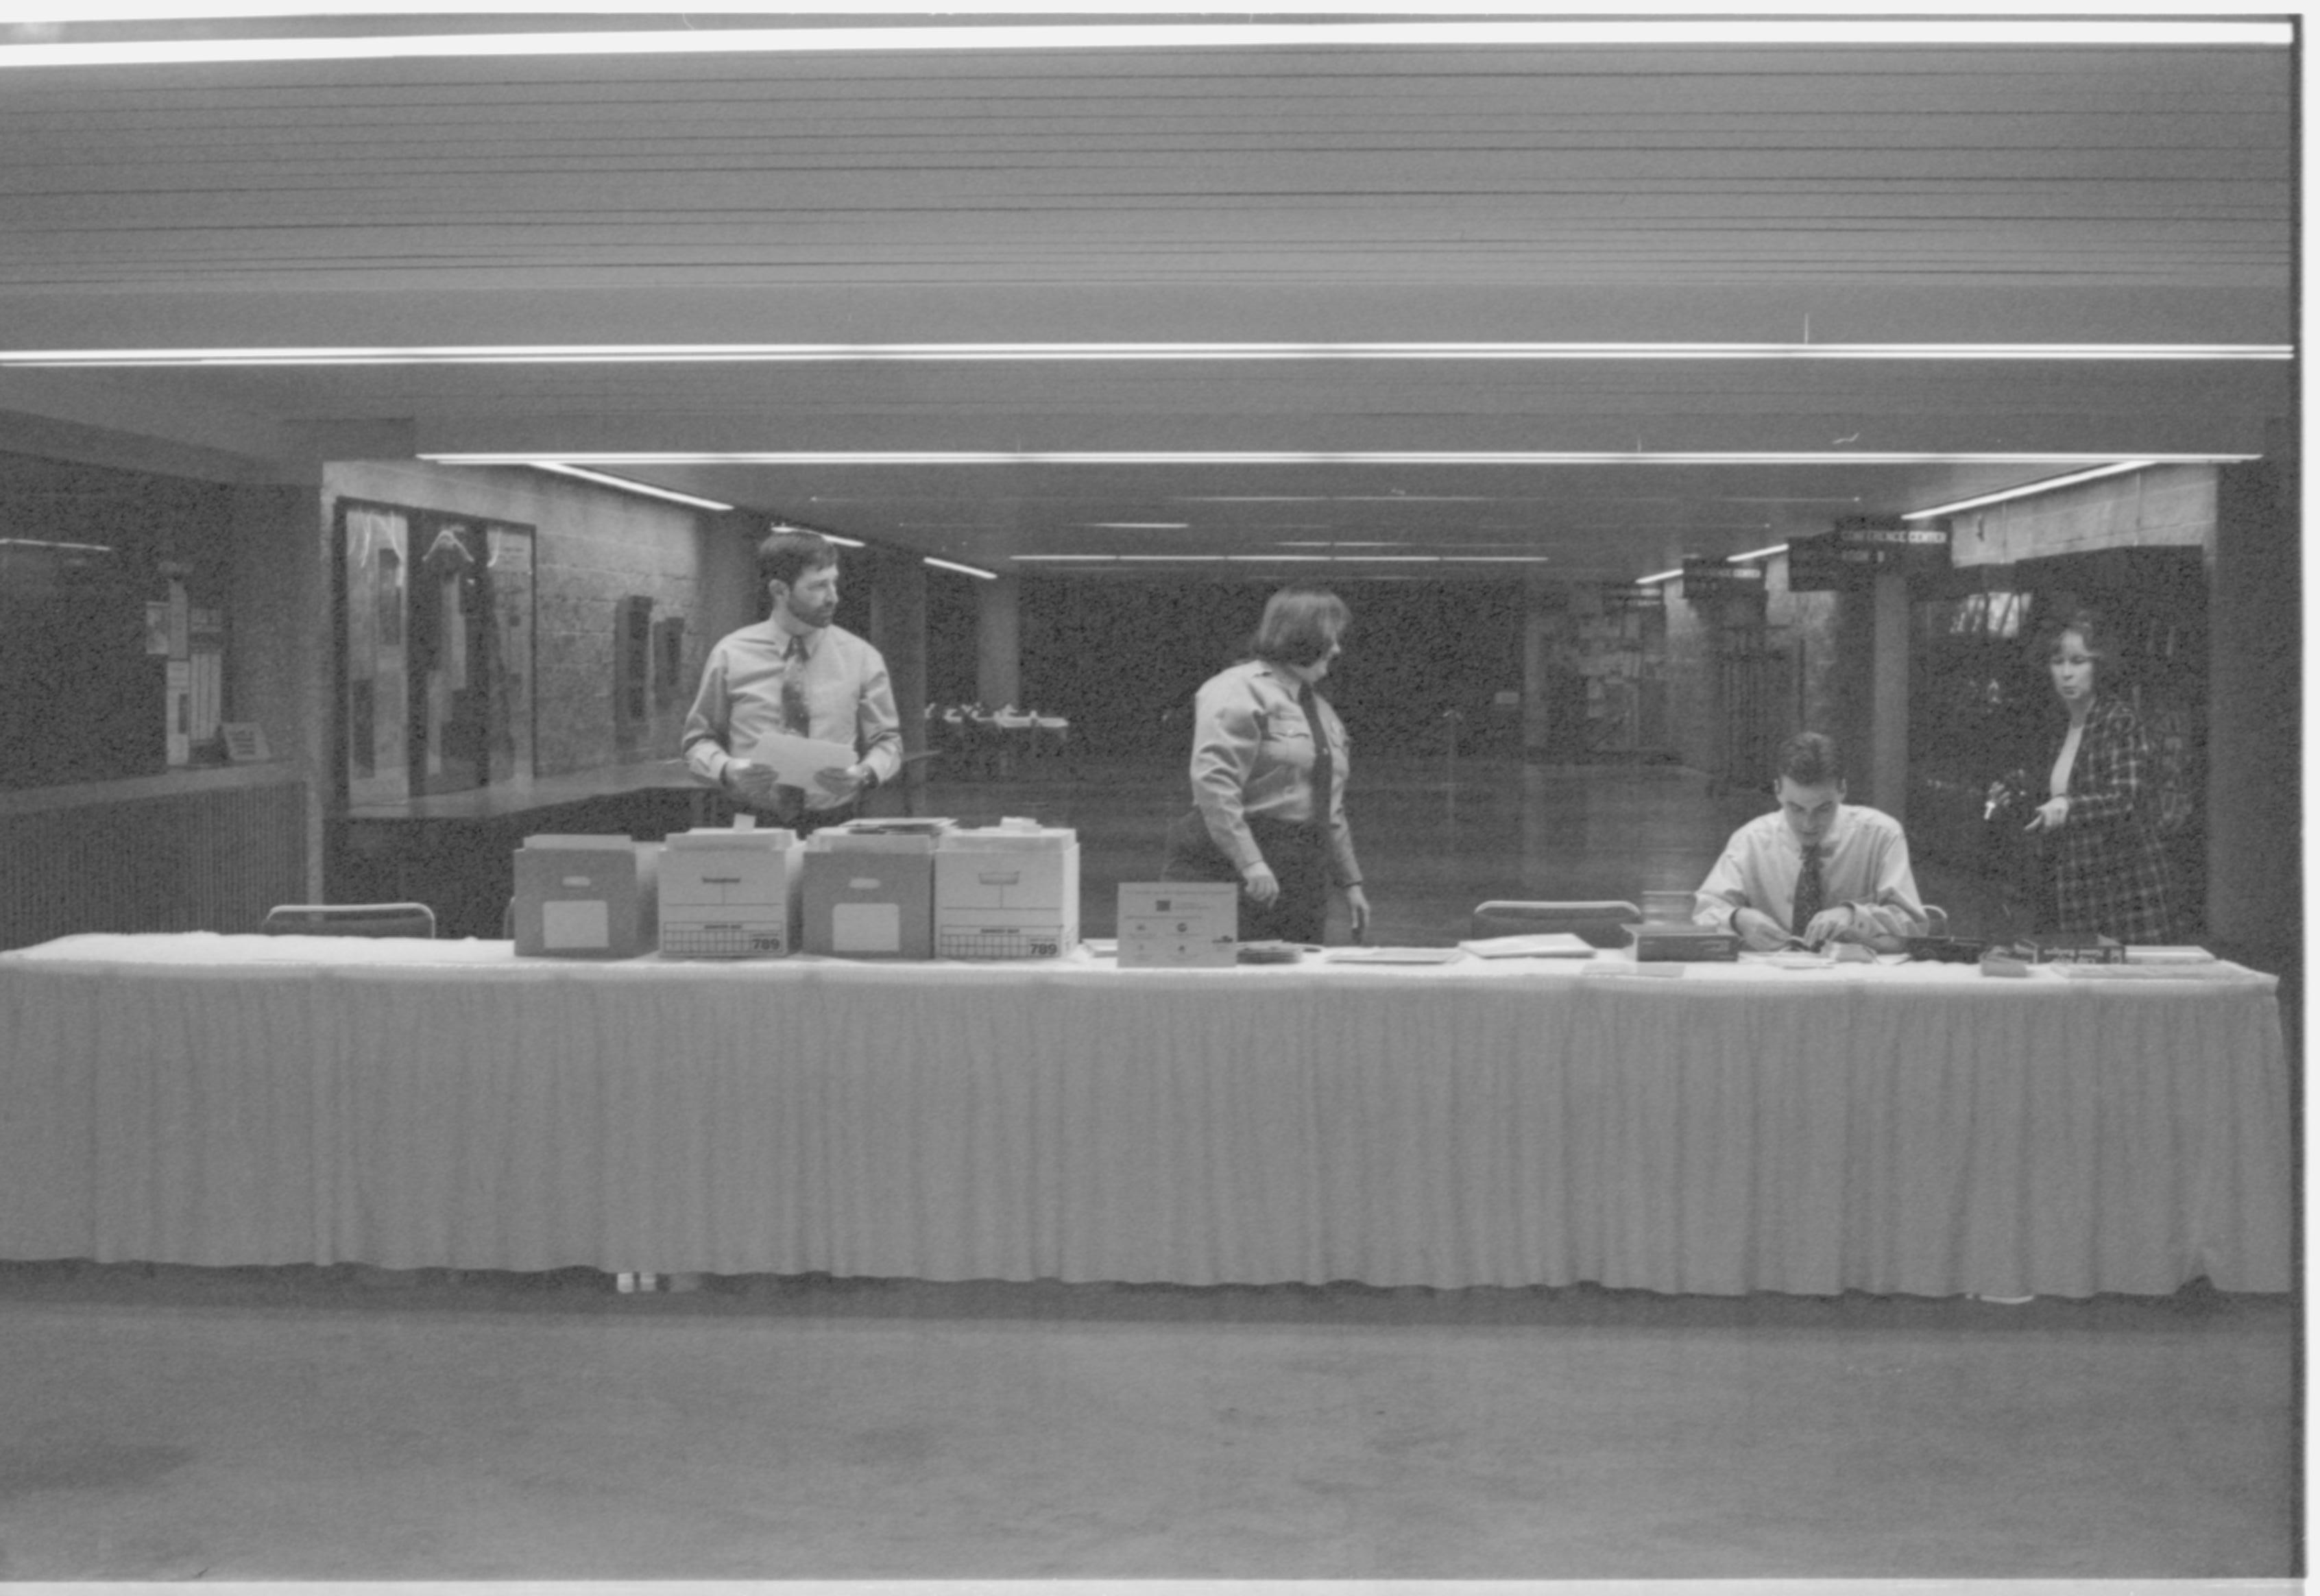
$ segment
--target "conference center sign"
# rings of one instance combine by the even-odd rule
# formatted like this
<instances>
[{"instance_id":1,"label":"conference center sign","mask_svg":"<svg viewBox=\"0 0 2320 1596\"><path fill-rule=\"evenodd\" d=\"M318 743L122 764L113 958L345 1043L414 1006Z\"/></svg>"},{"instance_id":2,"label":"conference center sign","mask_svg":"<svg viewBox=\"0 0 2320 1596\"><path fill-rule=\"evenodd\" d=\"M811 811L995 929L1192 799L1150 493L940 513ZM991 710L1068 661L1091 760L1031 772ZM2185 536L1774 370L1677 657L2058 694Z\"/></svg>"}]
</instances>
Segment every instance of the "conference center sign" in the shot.
<instances>
[{"instance_id":1,"label":"conference center sign","mask_svg":"<svg viewBox=\"0 0 2320 1596\"><path fill-rule=\"evenodd\" d=\"M1788 587L1792 592L1843 590L1864 585L1877 570L1891 568L1908 572L1948 568L1950 558L1950 530L1946 523L1921 524L1904 522L1839 521L1827 534L1791 540L1788 546Z\"/></svg>"}]
</instances>

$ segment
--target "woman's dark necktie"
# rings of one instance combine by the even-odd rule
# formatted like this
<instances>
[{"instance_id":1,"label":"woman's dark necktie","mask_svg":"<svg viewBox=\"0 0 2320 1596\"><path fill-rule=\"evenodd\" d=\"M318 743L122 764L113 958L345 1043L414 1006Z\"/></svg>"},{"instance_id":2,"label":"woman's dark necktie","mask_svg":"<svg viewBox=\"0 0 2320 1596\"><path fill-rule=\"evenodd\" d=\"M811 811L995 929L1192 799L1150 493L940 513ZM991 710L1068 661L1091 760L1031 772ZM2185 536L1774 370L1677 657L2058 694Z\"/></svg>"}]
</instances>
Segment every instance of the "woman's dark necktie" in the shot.
<instances>
[{"instance_id":1,"label":"woman's dark necktie","mask_svg":"<svg viewBox=\"0 0 2320 1596\"><path fill-rule=\"evenodd\" d=\"M1334 760L1319 711L1317 697L1310 684L1301 685L1299 699L1300 706L1307 720L1314 750L1312 771L1314 822L1326 830L1330 826L1334 778Z\"/></svg>"}]
</instances>

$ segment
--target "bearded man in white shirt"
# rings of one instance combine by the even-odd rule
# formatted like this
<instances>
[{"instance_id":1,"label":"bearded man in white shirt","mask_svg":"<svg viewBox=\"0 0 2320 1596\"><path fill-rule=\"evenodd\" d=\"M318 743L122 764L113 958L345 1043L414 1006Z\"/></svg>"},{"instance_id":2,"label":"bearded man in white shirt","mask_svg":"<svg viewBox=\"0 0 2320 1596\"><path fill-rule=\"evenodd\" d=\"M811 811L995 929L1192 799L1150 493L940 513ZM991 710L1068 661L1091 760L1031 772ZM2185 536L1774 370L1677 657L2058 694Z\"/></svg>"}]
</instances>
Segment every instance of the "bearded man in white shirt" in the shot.
<instances>
[{"instance_id":1,"label":"bearded man in white shirt","mask_svg":"<svg viewBox=\"0 0 2320 1596\"><path fill-rule=\"evenodd\" d=\"M771 600L766 620L728 635L711 648L681 739L684 757L694 774L742 804L803 834L852 817L863 794L893 778L902 766L902 738L886 665L876 648L834 622L838 596L838 553L827 540L811 532L781 531L766 538L757 553L758 572ZM777 784L773 767L747 755L760 735L779 733L843 745L856 752L854 761L818 770L810 789Z\"/></svg>"},{"instance_id":2,"label":"bearded man in white shirt","mask_svg":"<svg viewBox=\"0 0 2320 1596\"><path fill-rule=\"evenodd\" d=\"M1929 923L1914 880L1904 832L1897 820L1871 807L1846 804L1844 766L1836 742L1824 734L1804 731L1786 740L1776 756L1774 794L1781 807L1740 827L1696 893L1695 924L1735 930L1744 948L1765 952L1797 944L1816 949L1838 942L1857 942L1885 951L1899 949L1904 938L1925 934Z\"/></svg>"}]
</instances>

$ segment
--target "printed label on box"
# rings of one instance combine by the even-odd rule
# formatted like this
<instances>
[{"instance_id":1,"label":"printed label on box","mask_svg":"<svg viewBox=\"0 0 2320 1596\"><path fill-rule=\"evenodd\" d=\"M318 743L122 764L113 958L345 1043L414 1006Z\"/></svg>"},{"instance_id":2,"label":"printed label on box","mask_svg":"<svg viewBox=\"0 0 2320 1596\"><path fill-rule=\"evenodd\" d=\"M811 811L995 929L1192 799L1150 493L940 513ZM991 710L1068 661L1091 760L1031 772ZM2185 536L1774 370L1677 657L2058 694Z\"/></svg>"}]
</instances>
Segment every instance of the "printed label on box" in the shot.
<instances>
[{"instance_id":1,"label":"printed label on box","mask_svg":"<svg viewBox=\"0 0 2320 1596\"><path fill-rule=\"evenodd\" d=\"M541 905L544 948L554 949L608 948L611 941L607 903L603 899L548 901Z\"/></svg>"},{"instance_id":2,"label":"printed label on box","mask_svg":"<svg viewBox=\"0 0 2320 1596\"><path fill-rule=\"evenodd\" d=\"M901 906L893 902L842 903L832 905L832 948L837 954L902 952Z\"/></svg>"}]
</instances>

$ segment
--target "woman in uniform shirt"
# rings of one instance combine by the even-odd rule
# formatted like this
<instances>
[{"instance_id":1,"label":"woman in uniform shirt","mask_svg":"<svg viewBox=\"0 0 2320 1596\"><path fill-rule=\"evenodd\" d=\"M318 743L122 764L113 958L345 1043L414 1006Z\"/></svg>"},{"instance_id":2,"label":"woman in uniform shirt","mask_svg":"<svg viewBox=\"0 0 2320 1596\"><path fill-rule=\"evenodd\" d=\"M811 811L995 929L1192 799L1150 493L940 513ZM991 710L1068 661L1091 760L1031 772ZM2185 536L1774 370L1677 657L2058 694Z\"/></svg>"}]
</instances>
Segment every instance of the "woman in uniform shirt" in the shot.
<instances>
[{"instance_id":1,"label":"woman in uniform shirt","mask_svg":"<svg viewBox=\"0 0 2320 1596\"><path fill-rule=\"evenodd\" d=\"M1341 721L1314 689L1338 654L1350 612L1336 594L1310 587L1276 592L1266 603L1248 659L1210 678L1196 694L1190 775L1195 808L1172 826L1164 879L1237 881L1241 886L1240 939L1320 943L1332 886L1345 892L1355 940L1366 933L1371 914L1343 805L1348 741Z\"/></svg>"}]
</instances>

